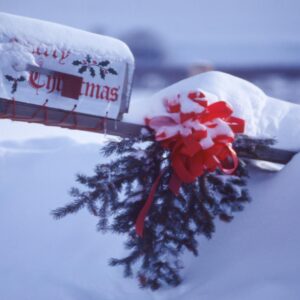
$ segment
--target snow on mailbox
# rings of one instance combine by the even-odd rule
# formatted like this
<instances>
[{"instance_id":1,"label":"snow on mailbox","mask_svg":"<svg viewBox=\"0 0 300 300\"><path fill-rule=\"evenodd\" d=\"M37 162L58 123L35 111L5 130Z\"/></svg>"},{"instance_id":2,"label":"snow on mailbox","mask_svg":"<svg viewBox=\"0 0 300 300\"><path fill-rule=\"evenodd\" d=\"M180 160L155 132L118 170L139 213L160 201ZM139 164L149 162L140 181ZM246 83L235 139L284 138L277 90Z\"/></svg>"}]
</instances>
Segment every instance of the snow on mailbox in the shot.
<instances>
[{"instance_id":1,"label":"snow on mailbox","mask_svg":"<svg viewBox=\"0 0 300 300\"><path fill-rule=\"evenodd\" d=\"M91 130L103 130L103 120L121 120L123 113L128 111L134 67L134 58L126 44L116 39L91 33L57 24L38 20L0 13L0 117L24 121L42 123L49 125Z\"/></svg>"}]
</instances>

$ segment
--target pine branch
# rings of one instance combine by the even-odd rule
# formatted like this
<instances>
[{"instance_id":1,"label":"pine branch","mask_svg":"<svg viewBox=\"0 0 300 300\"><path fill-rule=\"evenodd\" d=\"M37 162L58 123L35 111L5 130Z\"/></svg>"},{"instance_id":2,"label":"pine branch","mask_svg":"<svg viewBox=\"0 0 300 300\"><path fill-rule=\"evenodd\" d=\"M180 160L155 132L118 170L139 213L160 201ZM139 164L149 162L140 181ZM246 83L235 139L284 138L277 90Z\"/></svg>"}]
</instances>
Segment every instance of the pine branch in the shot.
<instances>
[{"instance_id":1,"label":"pine branch","mask_svg":"<svg viewBox=\"0 0 300 300\"><path fill-rule=\"evenodd\" d=\"M110 142L101 149L101 153L107 157L116 157L108 163L96 165L93 176L77 175L77 181L86 191L80 191L77 187L71 190L73 202L53 211L54 218L60 218L76 212L85 207L93 215L97 218L97 229L102 232L110 231L121 234L126 234L128 238L125 244L127 255L122 258L112 258L109 265L124 267L124 276L136 276L141 287L146 288L157 289L164 285L177 286L182 280L179 273L183 266L179 255L186 250L198 256L198 236L203 235L210 239L215 231L215 217L227 222L232 220L234 213L243 209L245 204L251 200L246 187L248 175L246 162L240 160L239 166L234 175L225 175L218 170L214 172L206 173L191 184L182 185L179 195L175 196L169 189L169 182L172 172L170 161L170 153L155 142L153 135L150 133L142 137ZM153 184L164 168L164 174L160 180L153 203L145 220L143 238L138 237L135 231L135 221L149 194ZM236 151L254 151L260 147L268 147L274 142L270 140L253 140L241 135L234 144ZM138 266L138 270L132 266Z\"/></svg>"}]
</instances>

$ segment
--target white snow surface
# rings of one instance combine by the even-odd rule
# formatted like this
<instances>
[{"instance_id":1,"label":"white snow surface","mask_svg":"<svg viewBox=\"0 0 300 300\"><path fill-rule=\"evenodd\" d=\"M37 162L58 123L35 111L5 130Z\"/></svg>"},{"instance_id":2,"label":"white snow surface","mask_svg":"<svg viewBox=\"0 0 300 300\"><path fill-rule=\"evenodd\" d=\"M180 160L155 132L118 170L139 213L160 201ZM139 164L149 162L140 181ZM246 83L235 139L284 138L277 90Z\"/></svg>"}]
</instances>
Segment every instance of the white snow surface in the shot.
<instances>
[{"instance_id":1,"label":"white snow surface","mask_svg":"<svg viewBox=\"0 0 300 300\"><path fill-rule=\"evenodd\" d=\"M6 69L4 70L9 70L9 74L18 76L22 75L24 76L28 76L28 72L23 71L26 70L27 64L37 65L35 61L34 56L28 51L24 45L17 43L0 43L0 62L1 70Z\"/></svg>"},{"instance_id":2,"label":"white snow surface","mask_svg":"<svg viewBox=\"0 0 300 300\"><path fill-rule=\"evenodd\" d=\"M51 138L12 142L0 141L0 181L1 191L0 214L0 299L11 300L53 299L74 300L98 299L113 300L134 299L155 300L199 300L251 300L255 299L272 300L298 300L300 296L300 266L299 255L300 251L299 214L300 209L298 176L300 165L300 156L296 156L280 173L269 173L259 170L252 170L248 188L254 201L247 205L244 211L235 215L235 219L229 224L217 223L216 233L210 241L200 237L199 257L186 254L184 258L183 282L178 288L165 288L156 292L139 289L135 280L123 278L121 269L108 266L108 258L125 256L122 236L108 234L104 235L96 232L96 219L84 211L56 222L50 215L51 210L71 200L67 192L74 183L74 174L78 172L91 174L95 164L104 160L99 155L99 145L87 144L79 144L65 138Z\"/></svg>"},{"instance_id":3,"label":"white snow surface","mask_svg":"<svg viewBox=\"0 0 300 300\"><path fill-rule=\"evenodd\" d=\"M300 151L300 105L273 98L266 95L263 91L253 84L240 78L221 72L215 71L211 71L188 78L172 85L160 91L147 99L143 101L135 99L131 103L128 115L123 116L125 121L136 123L143 124L146 117L165 115L164 99L171 99L179 93L197 90L203 91L207 97L210 103L222 100L230 103L234 111L233 115L245 119L246 123L246 128L245 133L254 137L268 137L275 138L277 142L275 146L282 149Z\"/></svg>"},{"instance_id":4,"label":"white snow surface","mask_svg":"<svg viewBox=\"0 0 300 300\"><path fill-rule=\"evenodd\" d=\"M33 46L39 46L51 47L54 49L61 49L72 50L73 53L91 54L100 56L104 56L115 61L126 62L131 65L135 62L133 56L127 45L123 42L114 38L88 32L78 29L50 22L4 13L0 13L0 42L4 39L16 39L21 42Z\"/></svg>"}]
</instances>

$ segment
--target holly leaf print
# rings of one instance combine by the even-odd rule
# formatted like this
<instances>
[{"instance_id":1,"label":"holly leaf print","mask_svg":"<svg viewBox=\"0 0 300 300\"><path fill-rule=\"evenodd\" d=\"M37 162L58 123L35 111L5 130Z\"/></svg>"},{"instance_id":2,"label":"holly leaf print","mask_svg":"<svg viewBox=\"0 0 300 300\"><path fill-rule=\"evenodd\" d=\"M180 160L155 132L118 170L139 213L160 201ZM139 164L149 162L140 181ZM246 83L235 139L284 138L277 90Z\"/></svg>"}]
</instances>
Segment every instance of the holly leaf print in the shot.
<instances>
[{"instance_id":1,"label":"holly leaf print","mask_svg":"<svg viewBox=\"0 0 300 300\"><path fill-rule=\"evenodd\" d=\"M24 76L20 76L17 80L18 82L22 82L25 81L26 78Z\"/></svg>"},{"instance_id":2,"label":"holly leaf print","mask_svg":"<svg viewBox=\"0 0 300 300\"><path fill-rule=\"evenodd\" d=\"M100 75L102 79L105 79L105 71L102 69L100 69Z\"/></svg>"},{"instance_id":3,"label":"holly leaf print","mask_svg":"<svg viewBox=\"0 0 300 300\"><path fill-rule=\"evenodd\" d=\"M90 67L89 69L90 73L91 76L94 77L95 77L96 74L94 69Z\"/></svg>"},{"instance_id":4,"label":"holly leaf print","mask_svg":"<svg viewBox=\"0 0 300 300\"><path fill-rule=\"evenodd\" d=\"M87 66L83 66L81 67L80 67L78 71L79 73L83 73L87 70Z\"/></svg>"},{"instance_id":5,"label":"holly leaf print","mask_svg":"<svg viewBox=\"0 0 300 300\"><path fill-rule=\"evenodd\" d=\"M74 60L72 64L76 66L80 65L83 63L81 61L77 60L75 60L75 62Z\"/></svg>"},{"instance_id":6,"label":"holly leaf print","mask_svg":"<svg viewBox=\"0 0 300 300\"><path fill-rule=\"evenodd\" d=\"M88 55L86 57L87 62L90 63L91 63L91 57L92 56Z\"/></svg>"},{"instance_id":7,"label":"holly leaf print","mask_svg":"<svg viewBox=\"0 0 300 300\"><path fill-rule=\"evenodd\" d=\"M8 75L5 75L5 78L9 81L14 81L15 80L12 76Z\"/></svg>"},{"instance_id":8,"label":"holly leaf print","mask_svg":"<svg viewBox=\"0 0 300 300\"><path fill-rule=\"evenodd\" d=\"M101 62L97 65L104 67L108 66L110 62L107 60Z\"/></svg>"},{"instance_id":9,"label":"holly leaf print","mask_svg":"<svg viewBox=\"0 0 300 300\"><path fill-rule=\"evenodd\" d=\"M113 68L109 68L108 71L109 73L114 75L118 75L118 74Z\"/></svg>"},{"instance_id":10,"label":"holly leaf print","mask_svg":"<svg viewBox=\"0 0 300 300\"><path fill-rule=\"evenodd\" d=\"M13 83L11 92L12 94L16 92L17 88L17 81L13 81L15 82Z\"/></svg>"}]
</instances>

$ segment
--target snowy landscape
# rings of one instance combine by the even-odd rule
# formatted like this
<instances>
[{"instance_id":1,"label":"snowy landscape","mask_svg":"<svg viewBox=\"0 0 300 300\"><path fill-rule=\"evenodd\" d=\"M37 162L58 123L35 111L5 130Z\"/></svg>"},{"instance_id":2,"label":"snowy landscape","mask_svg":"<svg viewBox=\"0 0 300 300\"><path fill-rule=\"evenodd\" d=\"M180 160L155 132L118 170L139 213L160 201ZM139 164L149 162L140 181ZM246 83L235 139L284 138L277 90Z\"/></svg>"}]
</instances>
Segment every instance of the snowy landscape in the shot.
<instances>
[{"instance_id":1,"label":"snowy landscape","mask_svg":"<svg viewBox=\"0 0 300 300\"><path fill-rule=\"evenodd\" d=\"M8 299L54 299L125 299L123 297L153 299L226 299L298 299L300 294L299 283L299 264L300 238L297 233L299 204L298 197L297 171L300 161L297 155L281 172L273 172L252 168L248 186L253 201L229 224L218 224L212 240L200 239L199 257L196 258L186 254L184 258L185 267L183 271L184 282L177 288L166 288L158 292L141 291L134 280L123 278L121 270L108 266L108 260L113 256L120 256L124 251L122 245L124 237L109 234L103 235L96 232L96 222L85 212L56 222L50 214L51 210L69 201L68 190L73 186L76 173L91 173L95 165L103 160L99 153L99 149L102 143L109 138L93 133L78 133L67 129L45 128L40 125L33 125L1 121L16 131L36 128L36 139L32 139L24 137L16 140L1 138L0 154L1 171L0 176L3 201L1 201L1 267L0 272L1 282L1 297ZM299 140L293 139L289 142L283 137L282 148L295 149ZM41 138L41 132L49 134L48 138ZM271 130L280 134L280 126ZM54 137L55 130L60 137Z\"/></svg>"},{"instance_id":2,"label":"snowy landscape","mask_svg":"<svg viewBox=\"0 0 300 300\"><path fill-rule=\"evenodd\" d=\"M229 224L218 224L216 232L211 240L201 240L199 257L185 256L184 282L177 288L168 288L158 292L140 290L134 280L123 278L121 270L108 266L109 257L122 255L122 238L115 235L102 235L96 232L96 221L85 212L59 221L54 221L49 212L69 199L67 192L74 182L74 174L78 172L91 173L94 165L100 161L99 146L90 144L82 145L65 138L50 138L21 142L1 142L1 222L1 266L0 270L1 284L1 298L6 299L93 299L140 299L205 299L209 300L220 299L262 299L279 300L284 299L297 300L300 294L299 281L299 264L300 238L298 233L299 189L297 173L300 162L298 156L283 170L277 173L257 170L252 170L249 188L253 200L242 213L236 215L234 221Z\"/></svg>"},{"instance_id":3,"label":"snowy landscape","mask_svg":"<svg viewBox=\"0 0 300 300\"><path fill-rule=\"evenodd\" d=\"M75 183L76 173L91 174L96 165L105 161L99 150L108 141L116 138L108 135L0 119L0 188L1 192L0 211L0 299L7 300L28 299L101 300L142 299L149 300L219 300L300 300L300 237L298 230L300 223L298 213L300 209L298 175L300 164L300 157L297 153L286 166L265 165L265 168L250 166L248 188L252 200L243 211L235 214L232 223L217 221L216 230L211 239L199 237L199 255L195 257L185 251L183 258L182 283L177 287L164 287L157 291L139 288L135 278L124 278L122 268L109 266L110 257L124 256L126 252L123 245L126 235L103 234L96 231L97 220L84 211L59 220L53 218L51 211L71 201L70 189ZM162 89L140 87L133 90L128 114L124 114L124 120L130 123L143 124L146 117L164 114L163 100L188 91L200 90L205 93L210 104L223 99L230 104L236 116L246 121L245 133L253 137L275 138L277 148L300 152L300 92L298 75L292 79L278 75L254 78L249 82L222 72L213 71L203 73ZM246 43L243 37L243 30L251 32L247 24L231 36L232 41L243 41L232 51L237 54L231 65L228 61L229 48L223 56L218 51L212 52L210 47L219 47L208 34L203 36L210 44L204 52L209 56L208 60L225 67L277 62L288 68L300 64L299 50L300 38L295 29L297 18L291 13L290 22L281 26L277 33L269 31L272 46L279 44L277 38L288 41L283 52L278 48L268 57L268 42L261 43L266 48L254 47L257 54L240 50ZM27 8L16 8L20 1L0 3L0 10L53 21L89 30L93 26L84 17L75 24L73 18L51 10L40 13L34 11L35 4L31 1ZM256 37L253 32L252 40L259 45L264 39L273 18L280 16L281 8L276 3L273 14L267 14L267 26ZM262 21L261 11L271 5L269 0L264 2L254 1L254 9L248 2L244 6L253 12L259 11L258 24ZM13 56L0 44L0 60L3 71L7 57L20 60L18 48ZM185 36L183 28L176 37L170 33L172 44L182 40L189 44L195 32L190 32L190 36ZM180 55L173 54L173 59L182 61L198 58L195 51L191 54L183 50ZM116 35L124 20L121 16L118 23L108 29ZM81 1L75 1L73 17L80 15ZM136 19L149 25L152 20L136 15ZM163 16L159 15L155 30L164 22ZM203 10L211 13L215 11L215 7L203 6ZM169 24L161 31L166 35L172 31ZM115 57L125 55L115 46ZM128 28L135 26L135 20L127 23ZM60 42L57 36L51 40L54 44ZM96 14L84 9L83 15ZM20 61L26 64L28 57L24 56ZM231 25L225 31L230 37ZM240 22L244 12L236 17ZM102 22L111 20L105 15ZM237 5L237 1L230 1L231 5ZM127 7L135 7L132 1ZM112 10L108 4L106 13ZM130 53L126 54L132 64ZM161 4L162 9L170 4ZM219 43L222 36L218 31ZM73 43L71 39L63 43ZM4 87L0 79L0 88Z\"/></svg>"}]
</instances>

